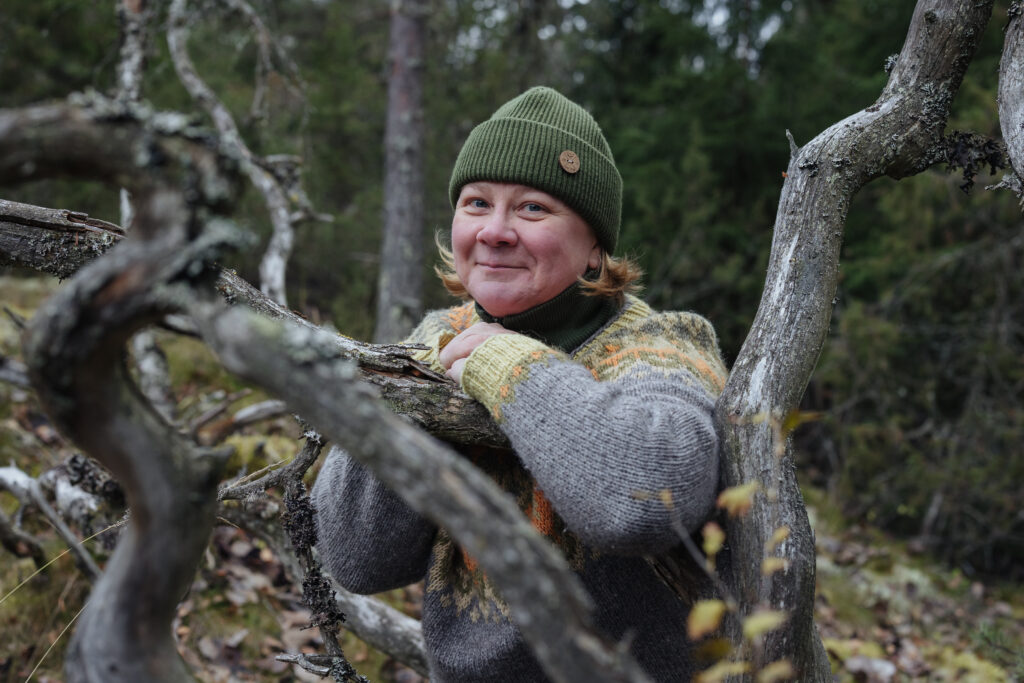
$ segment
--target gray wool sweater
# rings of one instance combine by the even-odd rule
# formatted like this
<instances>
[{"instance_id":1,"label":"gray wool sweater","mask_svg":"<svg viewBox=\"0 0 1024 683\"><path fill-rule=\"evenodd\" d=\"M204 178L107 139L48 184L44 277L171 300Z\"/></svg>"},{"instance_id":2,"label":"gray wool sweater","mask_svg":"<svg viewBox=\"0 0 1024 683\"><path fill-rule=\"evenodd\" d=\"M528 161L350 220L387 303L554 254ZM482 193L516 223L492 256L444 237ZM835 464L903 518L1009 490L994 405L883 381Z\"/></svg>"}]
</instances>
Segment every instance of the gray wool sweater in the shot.
<instances>
[{"instance_id":1,"label":"gray wool sweater","mask_svg":"<svg viewBox=\"0 0 1024 683\"><path fill-rule=\"evenodd\" d=\"M533 525L561 549L595 601L597 625L613 640L629 638L634 657L655 681L689 681L695 672L685 637L687 606L662 584L643 557L665 551L679 543L673 516L692 533L711 513L718 480L718 446L712 422L713 403L727 375L709 322L690 313L656 313L640 300L630 296L624 309L569 356L525 335L498 335L487 340L472 353L463 369L463 388L491 411L516 451L464 450L465 454L514 497ZM383 591L425 579L423 626L433 681L459 683L502 681L530 683L547 680L508 614L507 606L478 565L445 532L423 519L341 450L331 450L313 489L321 556L328 570L346 589L363 594ZM410 339L433 347L420 358L438 369L437 348L441 337L457 333L479 320L471 304L428 314Z\"/></svg>"}]
</instances>

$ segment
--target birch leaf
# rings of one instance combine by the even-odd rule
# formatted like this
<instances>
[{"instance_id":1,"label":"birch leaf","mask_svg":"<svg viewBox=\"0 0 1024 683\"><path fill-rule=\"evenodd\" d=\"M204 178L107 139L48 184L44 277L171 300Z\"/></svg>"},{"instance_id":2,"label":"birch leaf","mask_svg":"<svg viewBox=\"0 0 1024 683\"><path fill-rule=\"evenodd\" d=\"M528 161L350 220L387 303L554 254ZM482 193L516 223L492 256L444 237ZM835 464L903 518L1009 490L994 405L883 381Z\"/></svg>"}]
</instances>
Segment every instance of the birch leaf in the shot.
<instances>
[{"instance_id":1,"label":"birch leaf","mask_svg":"<svg viewBox=\"0 0 1024 683\"><path fill-rule=\"evenodd\" d=\"M726 510L731 517L743 516L750 508L753 502L754 495L760 488L758 481L752 481L745 484L725 489L719 495L717 501L717 506Z\"/></svg>"},{"instance_id":2,"label":"birch leaf","mask_svg":"<svg viewBox=\"0 0 1024 683\"><path fill-rule=\"evenodd\" d=\"M768 610L759 610L745 619L743 623L743 631L744 635L747 639L752 640L760 636L781 626L788 619L788 613L782 611Z\"/></svg>"},{"instance_id":3,"label":"birch leaf","mask_svg":"<svg viewBox=\"0 0 1024 683\"><path fill-rule=\"evenodd\" d=\"M721 527L715 522L709 522L703 526L702 532L703 540L702 549L706 556L713 557L720 551L724 543L725 537L725 533Z\"/></svg>"},{"instance_id":4,"label":"birch leaf","mask_svg":"<svg viewBox=\"0 0 1024 683\"><path fill-rule=\"evenodd\" d=\"M788 562L785 558L771 557L766 557L762 563L762 575L768 576L778 571L788 569Z\"/></svg>"},{"instance_id":5,"label":"birch leaf","mask_svg":"<svg viewBox=\"0 0 1024 683\"><path fill-rule=\"evenodd\" d=\"M783 659L771 663L762 668L756 678L757 683L778 683L782 681L791 680L797 676L789 660Z\"/></svg>"},{"instance_id":6,"label":"birch leaf","mask_svg":"<svg viewBox=\"0 0 1024 683\"><path fill-rule=\"evenodd\" d=\"M690 640L697 640L717 629L727 608L724 602L719 600L702 600L696 602L691 610L687 620L687 632Z\"/></svg>"},{"instance_id":7,"label":"birch leaf","mask_svg":"<svg viewBox=\"0 0 1024 683\"><path fill-rule=\"evenodd\" d=\"M774 532L771 538L765 545L765 549L766 553L770 553L783 541L789 537L790 533L790 527L784 525L777 528Z\"/></svg>"}]
</instances>

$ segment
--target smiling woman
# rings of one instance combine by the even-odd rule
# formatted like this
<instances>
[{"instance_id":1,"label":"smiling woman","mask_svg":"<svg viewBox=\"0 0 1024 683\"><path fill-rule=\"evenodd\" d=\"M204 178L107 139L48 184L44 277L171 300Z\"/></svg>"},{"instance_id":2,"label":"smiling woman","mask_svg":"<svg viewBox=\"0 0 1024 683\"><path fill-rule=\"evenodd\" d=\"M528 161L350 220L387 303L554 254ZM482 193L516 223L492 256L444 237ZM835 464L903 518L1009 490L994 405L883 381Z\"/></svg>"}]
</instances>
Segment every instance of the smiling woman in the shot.
<instances>
[{"instance_id":1,"label":"smiling woman","mask_svg":"<svg viewBox=\"0 0 1024 683\"><path fill-rule=\"evenodd\" d=\"M452 243L456 272L471 298L494 316L501 317L522 312L552 299L601 263L601 251L594 233L578 214L554 196L523 185L487 182L476 182L464 186L457 201L452 227Z\"/></svg>"},{"instance_id":2,"label":"smiling woman","mask_svg":"<svg viewBox=\"0 0 1024 683\"><path fill-rule=\"evenodd\" d=\"M629 292L640 273L629 261L613 257L620 225L621 181L608 145L596 122L586 111L550 88L534 88L507 103L471 133L458 158L449 187L454 212L450 250L440 250L446 267L438 272L451 292L468 300L464 305L428 314L410 340L432 347L419 358L458 381L467 393L488 407L515 451L468 449L464 453L515 498L527 519L563 553L595 601L597 625L611 638L626 642L638 662L657 681L690 681L696 669L684 633L690 605L662 584L643 556L667 551L704 522L711 509L718 481L718 445L710 413L727 376L713 329L705 319L691 313L657 313ZM359 592L377 592L426 578L423 624L433 681L547 681L511 618L506 604L474 560L445 531L417 515L341 450L330 453L314 489L321 552L328 568L345 588Z\"/></svg>"}]
</instances>

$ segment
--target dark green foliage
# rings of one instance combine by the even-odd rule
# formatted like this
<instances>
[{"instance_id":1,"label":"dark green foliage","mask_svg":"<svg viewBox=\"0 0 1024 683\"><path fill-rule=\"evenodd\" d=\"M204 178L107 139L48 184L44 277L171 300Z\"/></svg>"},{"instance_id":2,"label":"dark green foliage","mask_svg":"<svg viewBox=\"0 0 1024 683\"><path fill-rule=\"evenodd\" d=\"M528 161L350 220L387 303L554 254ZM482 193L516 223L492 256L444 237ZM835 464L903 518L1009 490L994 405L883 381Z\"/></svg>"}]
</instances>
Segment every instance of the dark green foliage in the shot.
<instances>
[{"instance_id":1,"label":"dark green foliage","mask_svg":"<svg viewBox=\"0 0 1024 683\"><path fill-rule=\"evenodd\" d=\"M886 83L888 58L899 53L915 4L913 0L622 0L580 2L454 0L436 3L430 16L425 77L427 230L445 235L451 222L446 190L451 166L466 134L500 104L531 85L550 84L585 105L603 126L625 183L621 252L635 253L647 271L647 296L659 308L696 310L715 322L727 359L735 358L760 300L778 197L789 156L788 128L799 144L875 100ZM1024 523L1019 514L1020 482L1024 474L1024 369L1024 274L1019 209L1010 193L985 191L996 150L951 137L951 165L899 183L876 180L856 197L849 216L832 331L803 405L828 417L797 433L801 462L809 474L828 481L844 511L911 537L968 570L996 571L1024 567ZM289 1L254 3L289 47L307 85L307 109L297 102L282 71L269 78L266 117L250 117L256 47L245 25L210 1L197 10L190 47L198 69L235 115L254 152L303 155L305 186L317 210L334 214L333 223L310 223L300 228L288 275L291 305L356 337L368 338L372 330L380 223L388 18L386 3ZM113 84L117 29L112 1L9 0L0 7L0 74L5 106L16 106L90 86L109 91ZM956 101L949 129L998 139L995 82L1008 2L1001 1ZM116 221L116 195L98 187L55 183L2 192L6 198L78 209ZM160 107L195 110L171 69L162 35L153 44L143 95ZM266 238L270 226L258 195L247 193L238 222ZM431 276L424 299L429 308L451 301ZM251 280L257 279L258 248L234 264ZM958 188L974 179L969 195Z\"/></svg>"}]
</instances>

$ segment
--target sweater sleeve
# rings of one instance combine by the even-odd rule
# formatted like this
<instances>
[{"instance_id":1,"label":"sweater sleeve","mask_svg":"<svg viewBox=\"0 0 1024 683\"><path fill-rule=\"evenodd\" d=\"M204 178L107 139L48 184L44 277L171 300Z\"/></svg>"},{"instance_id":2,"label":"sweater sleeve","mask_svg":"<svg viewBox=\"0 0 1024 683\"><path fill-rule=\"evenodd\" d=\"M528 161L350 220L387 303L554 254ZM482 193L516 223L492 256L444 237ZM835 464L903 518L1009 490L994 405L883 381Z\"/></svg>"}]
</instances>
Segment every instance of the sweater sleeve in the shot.
<instances>
[{"instance_id":1,"label":"sweater sleeve","mask_svg":"<svg viewBox=\"0 0 1024 683\"><path fill-rule=\"evenodd\" d=\"M426 573L436 527L412 510L395 494L340 448L331 448L312 489L312 500L316 510L317 548L327 569L343 587L352 592L366 594L379 592L410 584L423 578Z\"/></svg>"},{"instance_id":2,"label":"sweater sleeve","mask_svg":"<svg viewBox=\"0 0 1024 683\"><path fill-rule=\"evenodd\" d=\"M703 523L713 505L718 479L718 443L713 424L714 390L702 369L720 382L724 375L715 340L713 349L699 346L701 341L663 334L628 338L624 344L609 344L597 367L588 367L530 338L519 335L501 335L490 338L471 353L463 372L464 390L489 408L511 441L523 463L569 528L592 547L618 553L657 553L679 543L679 524L689 533ZM702 337L714 340L713 332Z\"/></svg>"},{"instance_id":3,"label":"sweater sleeve","mask_svg":"<svg viewBox=\"0 0 1024 683\"><path fill-rule=\"evenodd\" d=\"M436 531L435 526L410 508L395 494L340 448L331 448L313 487L312 498L316 510L317 548L327 569L344 588L353 592L367 594L388 590L418 581L425 576ZM436 337L449 326L446 311L436 311L428 314L406 341L436 346ZM429 363L436 358L436 349L419 354Z\"/></svg>"}]
</instances>

